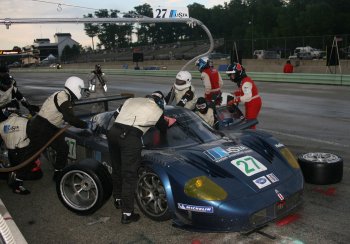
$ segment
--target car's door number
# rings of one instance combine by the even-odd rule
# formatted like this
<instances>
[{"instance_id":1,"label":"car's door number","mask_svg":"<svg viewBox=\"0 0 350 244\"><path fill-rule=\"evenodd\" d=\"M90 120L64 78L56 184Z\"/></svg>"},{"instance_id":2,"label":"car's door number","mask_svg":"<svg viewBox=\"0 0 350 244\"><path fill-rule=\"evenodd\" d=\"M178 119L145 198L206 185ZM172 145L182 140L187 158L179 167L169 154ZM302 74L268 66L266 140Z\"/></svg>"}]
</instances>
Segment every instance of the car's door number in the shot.
<instances>
[{"instance_id":1,"label":"car's door number","mask_svg":"<svg viewBox=\"0 0 350 244\"><path fill-rule=\"evenodd\" d=\"M231 161L231 165L232 164L243 172L245 175L250 176L263 171L267 170L267 168L261 163L258 160L251 156L245 156Z\"/></svg>"},{"instance_id":2,"label":"car's door number","mask_svg":"<svg viewBox=\"0 0 350 244\"><path fill-rule=\"evenodd\" d=\"M69 150L68 157L72 159L76 159L76 140L71 138L66 137L65 140L69 148Z\"/></svg>"}]
</instances>

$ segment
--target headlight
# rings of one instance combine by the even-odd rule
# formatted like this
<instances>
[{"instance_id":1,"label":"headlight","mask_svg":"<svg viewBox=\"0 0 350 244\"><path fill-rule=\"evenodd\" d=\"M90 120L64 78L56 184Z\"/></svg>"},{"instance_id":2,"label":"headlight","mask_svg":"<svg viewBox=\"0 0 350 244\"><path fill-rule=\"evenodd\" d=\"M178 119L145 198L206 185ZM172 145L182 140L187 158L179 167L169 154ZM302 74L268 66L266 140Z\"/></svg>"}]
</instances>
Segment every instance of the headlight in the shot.
<instances>
[{"instance_id":1,"label":"headlight","mask_svg":"<svg viewBox=\"0 0 350 244\"><path fill-rule=\"evenodd\" d=\"M226 191L218 185L211 180L205 176L200 176L189 180L185 185L184 191L186 195L195 198L202 200L217 201L221 201L226 199L227 195Z\"/></svg>"},{"instance_id":2,"label":"headlight","mask_svg":"<svg viewBox=\"0 0 350 244\"><path fill-rule=\"evenodd\" d=\"M280 150L281 153L291 166L296 169L299 169L300 167L294 155L290 152L288 148L285 147L281 149Z\"/></svg>"}]
</instances>

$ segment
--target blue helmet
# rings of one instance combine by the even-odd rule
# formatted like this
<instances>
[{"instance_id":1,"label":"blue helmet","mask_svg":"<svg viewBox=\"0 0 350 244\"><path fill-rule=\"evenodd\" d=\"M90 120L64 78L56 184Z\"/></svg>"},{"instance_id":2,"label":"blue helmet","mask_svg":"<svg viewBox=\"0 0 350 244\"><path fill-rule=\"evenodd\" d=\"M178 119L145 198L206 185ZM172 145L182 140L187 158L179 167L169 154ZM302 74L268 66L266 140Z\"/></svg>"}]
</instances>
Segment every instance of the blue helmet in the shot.
<instances>
[{"instance_id":1,"label":"blue helmet","mask_svg":"<svg viewBox=\"0 0 350 244\"><path fill-rule=\"evenodd\" d=\"M206 68L209 67L209 58L207 57L202 57L198 59L195 64L197 65L195 66L198 66L199 71L201 71Z\"/></svg>"}]
</instances>

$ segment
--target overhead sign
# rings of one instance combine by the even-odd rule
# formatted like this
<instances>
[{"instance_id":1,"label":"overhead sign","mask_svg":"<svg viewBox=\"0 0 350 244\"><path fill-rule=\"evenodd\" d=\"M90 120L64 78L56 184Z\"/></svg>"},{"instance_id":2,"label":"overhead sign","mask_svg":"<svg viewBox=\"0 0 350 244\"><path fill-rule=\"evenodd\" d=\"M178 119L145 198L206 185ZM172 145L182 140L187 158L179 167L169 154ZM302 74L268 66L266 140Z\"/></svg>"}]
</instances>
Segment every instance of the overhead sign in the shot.
<instances>
[{"instance_id":1,"label":"overhead sign","mask_svg":"<svg viewBox=\"0 0 350 244\"><path fill-rule=\"evenodd\" d=\"M158 8L153 8L153 18L189 18L189 12L187 7L174 8L172 7L156 7Z\"/></svg>"}]
</instances>

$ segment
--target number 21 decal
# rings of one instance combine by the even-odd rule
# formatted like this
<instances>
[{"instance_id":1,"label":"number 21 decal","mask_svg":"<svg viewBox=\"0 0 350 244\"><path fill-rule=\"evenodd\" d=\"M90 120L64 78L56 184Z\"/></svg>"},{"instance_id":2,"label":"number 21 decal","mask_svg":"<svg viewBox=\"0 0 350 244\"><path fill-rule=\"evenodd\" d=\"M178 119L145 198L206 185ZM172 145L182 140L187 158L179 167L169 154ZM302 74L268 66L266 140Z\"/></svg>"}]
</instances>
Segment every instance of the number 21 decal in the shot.
<instances>
[{"instance_id":1,"label":"number 21 decal","mask_svg":"<svg viewBox=\"0 0 350 244\"><path fill-rule=\"evenodd\" d=\"M267 168L261 163L258 160L251 156L245 156L231 161L231 165L232 164L244 173L245 175L250 176L251 176L257 173L267 170Z\"/></svg>"}]
</instances>

